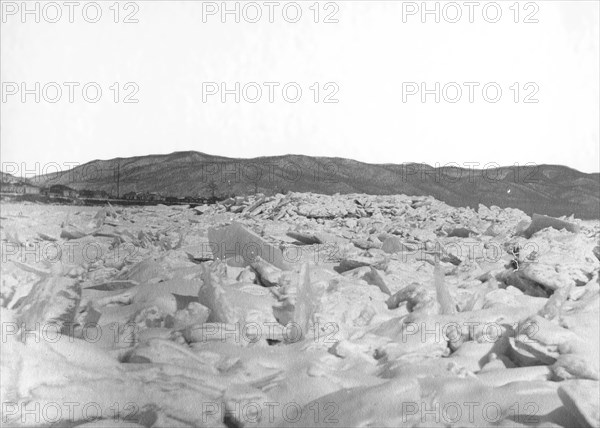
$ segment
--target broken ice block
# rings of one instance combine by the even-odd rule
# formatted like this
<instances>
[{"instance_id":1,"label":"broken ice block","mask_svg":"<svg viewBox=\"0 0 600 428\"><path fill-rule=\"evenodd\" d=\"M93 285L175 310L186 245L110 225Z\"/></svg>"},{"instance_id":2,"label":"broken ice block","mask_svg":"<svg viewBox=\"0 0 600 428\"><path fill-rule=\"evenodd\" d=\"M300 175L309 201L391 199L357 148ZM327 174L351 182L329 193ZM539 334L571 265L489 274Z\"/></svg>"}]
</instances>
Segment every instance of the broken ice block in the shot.
<instances>
[{"instance_id":1,"label":"broken ice block","mask_svg":"<svg viewBox=\"0 0 600 428\"><path fill-rule=\"evenodd\" d=\"M277 267L284 270L290 270L290 265L279 248L274 245L269 243L255 233L248 230L239 223L235 223L221 228L213 228L208 230L209 244L216 258L224 259L233 256L242 258L246 264L251 264L258 256Z\"/></svg>"},{"instance_id":2,"label":"broken ice block","mask_svg":"<svg viewBox=\"0 0 600 428\"><path fill-rule=\"evenodd\" d=\"M525 237L529 239L532 235L541 230L545 228L551 227L557 230L565 229L570 232L575 233L579 233L580 229L578 225L556 218L537 214L533 214L532 221L527 229L522 232Z\"/></svg>"}]
</instances>

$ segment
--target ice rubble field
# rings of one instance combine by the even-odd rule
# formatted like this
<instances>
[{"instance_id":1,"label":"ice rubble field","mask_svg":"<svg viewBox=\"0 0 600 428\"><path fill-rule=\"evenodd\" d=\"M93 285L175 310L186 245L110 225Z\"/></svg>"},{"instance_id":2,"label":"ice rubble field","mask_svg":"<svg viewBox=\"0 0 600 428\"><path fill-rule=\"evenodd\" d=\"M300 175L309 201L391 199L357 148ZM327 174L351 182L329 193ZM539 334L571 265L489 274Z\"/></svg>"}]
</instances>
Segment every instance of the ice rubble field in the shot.
<instances>
[{"instance_id":1,"label":"ice rubble field","mask_svg":"<svg viewBox=\"0 0 600 428\"><path fill-rule=\"evenodd\" d=\"M453 208L430 197L292 194L231 199L215 206L95 207L2 204L1 365L2 426L163 427L188 426L395 427L402 426L488 426L599 427L599 315L600 222L529 216L518 210L493 207Z\"/></svg>"}]
</instances>

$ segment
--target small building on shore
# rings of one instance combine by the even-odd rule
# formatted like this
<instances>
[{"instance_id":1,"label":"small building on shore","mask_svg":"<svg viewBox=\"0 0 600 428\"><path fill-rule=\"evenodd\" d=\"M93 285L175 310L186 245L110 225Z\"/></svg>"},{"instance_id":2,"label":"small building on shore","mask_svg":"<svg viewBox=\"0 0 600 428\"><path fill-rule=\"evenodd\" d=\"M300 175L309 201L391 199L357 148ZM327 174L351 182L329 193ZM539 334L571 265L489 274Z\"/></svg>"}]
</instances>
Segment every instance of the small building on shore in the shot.
<instances>
[{"instance_id":1,"label":"small building on shore","mask_svg":"<svg viewBox=\"0 0 600 428\"><path fill-rule=\"evenodd\" d=\"M40 188L31 184L24 182L2 182L0 185L0 193L4 194L23 195L34 195L42 193Z\"/></svg>"},{"instance_id":2,"label":"small building on shore","mask_svg":"<svg viewBox=\"0 0 600 428\"><path fill-rule=\"evenodd\" d=\"M48 188L43 189L42 193L47 196L52 197L76 198L79 196L78 191L67 186L58 184L57 185L53 185Z\"/></svg>"}]
</instances>

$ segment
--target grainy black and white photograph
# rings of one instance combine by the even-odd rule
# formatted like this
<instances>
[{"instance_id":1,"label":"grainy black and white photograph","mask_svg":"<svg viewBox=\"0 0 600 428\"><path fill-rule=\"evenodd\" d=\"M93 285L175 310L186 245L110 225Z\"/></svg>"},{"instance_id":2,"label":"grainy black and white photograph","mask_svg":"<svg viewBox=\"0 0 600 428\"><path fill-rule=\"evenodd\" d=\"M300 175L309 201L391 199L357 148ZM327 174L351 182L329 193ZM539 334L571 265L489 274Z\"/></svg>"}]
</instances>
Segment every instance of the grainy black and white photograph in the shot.
<instances>
[{"instance_id":1,"label":"grainy black and white photograph","mask_svg":"<svg viewBox=\"0 0 600 428\"><path fill-rule=\"evenodd\" d=\"M0 427L130 428L214 427L219 428L484 427L599 428L600 420L600 0L401 1L395 0L202 1L198 0L1 0L0 205Z\"/></svg>"}]
</instances>

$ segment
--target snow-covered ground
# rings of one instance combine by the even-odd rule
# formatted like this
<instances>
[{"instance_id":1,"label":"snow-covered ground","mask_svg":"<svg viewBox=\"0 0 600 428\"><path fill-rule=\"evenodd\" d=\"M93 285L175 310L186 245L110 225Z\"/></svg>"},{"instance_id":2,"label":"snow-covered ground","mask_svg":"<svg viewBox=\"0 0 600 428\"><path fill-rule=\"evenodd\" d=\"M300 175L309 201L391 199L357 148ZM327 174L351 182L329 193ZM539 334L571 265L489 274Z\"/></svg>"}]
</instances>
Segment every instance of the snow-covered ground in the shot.
<instances>
[{"instance_id":1,"label":"snow-covered ground","mask_svg":"<svg viewBox=\"0 0 600 428\"><path fill-rule=\"evenodd\" d=\"M179 426L341 426L565 426L599 426L600 222L527 216L523 211L493 207L453 208L430 197L291 194L232 198L215 206L88 207L3 203L1 207L1 376L2 426L170 427Z\"/></svg>"}]
</instances>

